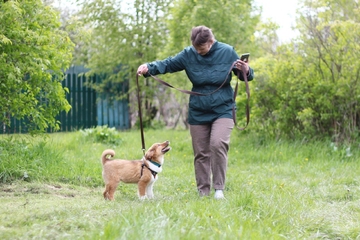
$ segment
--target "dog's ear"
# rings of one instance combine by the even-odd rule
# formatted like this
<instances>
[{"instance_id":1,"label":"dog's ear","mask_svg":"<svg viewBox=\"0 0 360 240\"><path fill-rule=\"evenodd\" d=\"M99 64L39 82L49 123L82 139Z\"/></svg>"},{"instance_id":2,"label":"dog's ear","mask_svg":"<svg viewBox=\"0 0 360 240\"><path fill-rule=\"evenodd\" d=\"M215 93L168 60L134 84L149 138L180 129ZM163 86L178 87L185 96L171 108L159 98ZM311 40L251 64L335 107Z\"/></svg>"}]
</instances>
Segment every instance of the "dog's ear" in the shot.
<instances>
[{"instance_id":1,"label":"dog's ear","mask_svg":"<svg viewBox=\"0 0 360 240\"><path fill-rule=\"evenodd\" d=\"M154 150L150 149L152 150L147 151L145 154L145 159L150 160L152 159L154 154Z\"/></svg>"}]
</instances>

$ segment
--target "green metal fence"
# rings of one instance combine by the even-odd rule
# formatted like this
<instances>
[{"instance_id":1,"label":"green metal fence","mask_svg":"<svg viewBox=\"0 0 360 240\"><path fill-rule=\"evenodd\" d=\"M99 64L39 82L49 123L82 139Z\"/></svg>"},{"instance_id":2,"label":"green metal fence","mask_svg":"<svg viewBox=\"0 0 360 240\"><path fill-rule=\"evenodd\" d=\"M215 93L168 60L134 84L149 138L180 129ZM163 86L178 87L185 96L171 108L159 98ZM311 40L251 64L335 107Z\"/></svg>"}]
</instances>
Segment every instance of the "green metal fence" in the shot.
<instances>
[{"instance_id":1,"label":"green metal fence","mask_svg":"<svg viewBox=\"0 0 360 240\"><path fill-rule=\"evenodd\" d=\"M109 98L109 94L97 94L94 89L88 87L87 82L97 82L102 81L101 77L97 75L90 77L86 77L84 73L85 73L89 70L81 66L73 66L66 71L65 78L62 83L63 87L67 87L70 91L66 96L67 100L72 107L68 113L62 111L56 118L61 122L60 131L69 131L106 125L120 130L130 128L129 107L128 99L120 100L112 100ZM3 126L1 133L27 133L27 121L8 117L10 118L10 126ZM124 81L121 85L116 87L121 89L122 93L127 93L129 89L128 86L128 81ZM47 131L52 133L52 128Z\"/></svg>"},{"instance_id":2,"label":"green metal fence","mask_svg":"<svg viewBox=\"0 0 360 240\"><path fill-rule=\"evenodd\" d=\"M70 131L76 129L90 128L97 125L97 108L96 103L97 95L94 89L87 87L86 83L96 81L96 76L86 78L84 73L89 70L83 67L79 66L74 66L67 70L65 75L65 79L62 83L63 87L67 87L69 90L69 94L66 95L67 100L70 104L72 108L68 113L61 112L58 118L61 123L61 127L60 131Z\"/></svg>"}]
</instances>

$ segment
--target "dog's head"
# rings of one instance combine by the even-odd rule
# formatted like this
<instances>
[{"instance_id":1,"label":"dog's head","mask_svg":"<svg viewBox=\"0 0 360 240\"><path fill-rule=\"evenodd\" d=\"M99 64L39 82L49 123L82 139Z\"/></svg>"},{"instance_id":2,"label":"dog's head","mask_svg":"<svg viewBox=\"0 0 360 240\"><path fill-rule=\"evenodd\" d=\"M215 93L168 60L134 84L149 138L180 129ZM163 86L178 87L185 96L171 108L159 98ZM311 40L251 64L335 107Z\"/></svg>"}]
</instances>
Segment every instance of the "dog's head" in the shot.
<instances>
[{"instance_id":1,"label":"dog's head","mask_svg":"<svg viewBox=\"0 0 360 240\"><path fill-rule=\"evenodd\" d=\"M166 141L162 143L155 143L146 151L145 155L145 159L157 162L162 165L164 161L164 154L171 150L171 147L169 147L170 142L168 141Z\"/></svg>"}]
</instances>

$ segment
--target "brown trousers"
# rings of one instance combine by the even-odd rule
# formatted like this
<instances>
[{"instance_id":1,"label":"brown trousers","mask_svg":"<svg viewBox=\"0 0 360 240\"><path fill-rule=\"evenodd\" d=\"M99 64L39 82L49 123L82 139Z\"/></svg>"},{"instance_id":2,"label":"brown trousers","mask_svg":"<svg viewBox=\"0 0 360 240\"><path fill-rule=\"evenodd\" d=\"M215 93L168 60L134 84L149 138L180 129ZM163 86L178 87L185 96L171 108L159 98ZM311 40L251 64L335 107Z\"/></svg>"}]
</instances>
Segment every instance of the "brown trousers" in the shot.
<instances>
[{"instance_id":1,"label":"brown trousers","mask_svg":"<svg viewBox=\"0 0 360 240\"><path fill-rule=\"evenodd\" d=\"M228 162L228 154L231 132L234 126L233 119L227 118L220 118L210 124L202 125L190 125L190 133L192 138L192 142L194 154L194 164L197 187L200 195L209 195L211 186L211 175L212 177L212 184L214 189L223 190L225 186L227 166Z\"/></svg>"}]
</instances>

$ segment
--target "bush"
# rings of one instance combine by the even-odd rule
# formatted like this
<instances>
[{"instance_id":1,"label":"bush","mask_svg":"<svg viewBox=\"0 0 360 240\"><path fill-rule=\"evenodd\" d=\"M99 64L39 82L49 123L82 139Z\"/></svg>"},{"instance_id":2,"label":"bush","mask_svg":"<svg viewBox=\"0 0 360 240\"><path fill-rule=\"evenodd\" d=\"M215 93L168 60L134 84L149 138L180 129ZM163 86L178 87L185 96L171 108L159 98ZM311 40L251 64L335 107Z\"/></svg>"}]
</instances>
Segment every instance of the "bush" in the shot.
<instances>
[{"instance_id":1,"label":"bush","mask_svg":"<svg viewBox=\"0 0 360 240\"><path fill-rule=\"evenodd\" d=\"M99 143L108 144L114 144L118 145L122 141L120 137L120 133L113 127L114 128L109 128L105 125L106 126L98 126L95 128L85 129L80 131L86 139L86 140Z\"/></svg>"}]
</instances>

